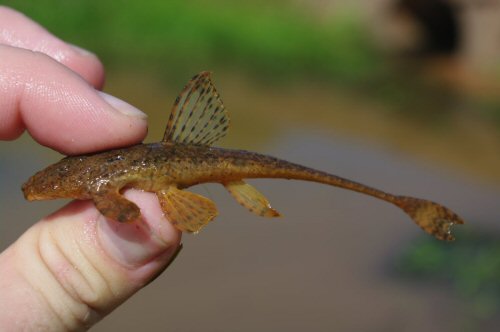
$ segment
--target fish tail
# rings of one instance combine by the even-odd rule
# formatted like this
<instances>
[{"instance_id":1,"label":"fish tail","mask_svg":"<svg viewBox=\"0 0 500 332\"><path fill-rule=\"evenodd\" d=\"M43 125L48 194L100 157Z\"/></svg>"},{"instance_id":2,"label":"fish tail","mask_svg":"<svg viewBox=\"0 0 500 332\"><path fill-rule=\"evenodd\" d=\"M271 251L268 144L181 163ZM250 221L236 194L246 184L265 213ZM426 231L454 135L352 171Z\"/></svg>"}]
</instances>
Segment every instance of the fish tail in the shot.
<instances>
[{"instance_id":1,"label":"fish tail","mask_svg":"<svg viewBox=\"0 0 500 332\"><path fill-rule=\"evenodd\" d=\"M269 159L266 163L262 163L262 156L260 158L262 168L254 174L247 174L241 177L257 177L295 179L299 180L312 181L338 187L368 195L386 201L395 205L400 208L411 217L416 224L426 232L441 240L453 241L454 237L451 233L451 226L458 224L463 224L464 222L459 216L449 209L437 203L431 201L405 196L394 195L372 187L331 174L273 158L265 157Z\"/></svg>"},{"instance_id":2,"label":"fish tail","mask_svg":"<svg viewBox=\"0 0 500 332\"><path fill-rule=\"evenodd\" d=\"M392 202L403 210L412 218L414 222L426 232L441 240L451 241L455 239L451 232L451 226L458 224L463 224L464 222L458 215L449 209L441 205L431 201L405 196L394 196L396 201Z\"/></svg>"},{"instance_id":3,"label":"fish tail","mask_svg":"<svg viewBox=\"0 0 500 332\"><path fill-rule=\"evenodd\" d=\"M451 232L451 226L458 224L463 224L464 222L458 215L449 209L437 203L422 199L412 197L395 195L349 180L336 176L320 172L315 172L309 179L354 191L369 195L396 205L409 215L414 222L426 232L441 240L451 241L455 239Z\"/></svg>"}]
</instances>

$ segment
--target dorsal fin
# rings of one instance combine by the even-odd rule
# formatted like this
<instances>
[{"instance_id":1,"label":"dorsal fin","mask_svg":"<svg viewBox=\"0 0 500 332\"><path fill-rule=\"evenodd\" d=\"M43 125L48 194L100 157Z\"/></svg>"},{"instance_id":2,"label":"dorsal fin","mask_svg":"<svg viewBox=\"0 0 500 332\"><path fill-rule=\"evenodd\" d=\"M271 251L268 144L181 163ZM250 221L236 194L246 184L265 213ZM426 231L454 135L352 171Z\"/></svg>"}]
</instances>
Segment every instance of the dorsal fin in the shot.
<instances>
[{"instance_id":1,"label":"dorsal fin","mask_svg":"<svg viewBox=\"0 0 500 332\"><path fill-rule=\"evenodd\" d=\"M172 142L186 144L204 145L209 146L225 135L229 125L229 118L221 99L210 79L210 72L204 71L193 77L177 97L172 109L162 142Z\"/></svg>"}]
</instances>

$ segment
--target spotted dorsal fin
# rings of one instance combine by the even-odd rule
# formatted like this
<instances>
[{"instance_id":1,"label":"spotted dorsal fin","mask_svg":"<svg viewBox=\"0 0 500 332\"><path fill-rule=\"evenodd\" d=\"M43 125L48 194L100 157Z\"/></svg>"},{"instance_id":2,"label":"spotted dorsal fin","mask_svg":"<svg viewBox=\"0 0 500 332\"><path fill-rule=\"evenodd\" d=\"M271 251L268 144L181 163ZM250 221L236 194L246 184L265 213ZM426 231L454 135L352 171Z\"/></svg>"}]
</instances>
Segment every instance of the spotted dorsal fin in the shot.
<instances>
[{"instance_id":1,"label":"spotted dorsal fin","mask_svg":"<svg viewBox=\"0 0 500 332\"><path fill-rule=\"evenodd\" d=\"M194 76L188 83L176 99L169 118L163 140L163 142L172 142L186 144L204 145L209 146L225 135L229 125L229 118L221 99L210 79L210 72L205 71Z\"/></svg>"}]
</instances>

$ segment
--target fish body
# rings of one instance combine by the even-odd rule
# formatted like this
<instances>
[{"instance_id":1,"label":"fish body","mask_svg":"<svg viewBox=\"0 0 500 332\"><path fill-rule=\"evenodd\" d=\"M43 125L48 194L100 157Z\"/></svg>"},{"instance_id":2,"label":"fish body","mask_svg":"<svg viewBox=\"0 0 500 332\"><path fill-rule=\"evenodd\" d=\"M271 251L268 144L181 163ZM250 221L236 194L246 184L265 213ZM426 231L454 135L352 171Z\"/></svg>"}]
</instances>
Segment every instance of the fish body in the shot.
<instances>
[{"instance_id":1,"label":"fish body","mask_svg":"<svg viewBox=\"0 0 500 332\"><path fill-rule=\"evenodd\" d=\"M224 135L228 127L228 116L218 94L210 80L209 73L203 72L193 78L176 99L163 140L157 143L135 145L130 147L83 155L67 157L32 176L22 187L26 199L35 200L65 198L82 199L92 199L101 213L107 217L122 222L131 222L140 217L140 210L136 205L123 197L121 193L128 187L156 193L165 214L178 229L190 232L197 232L217 215L215 204L206 198L183 189L202 183L222 183L240 204L257 214L266 217L276 217L280 215L262 194L243 180L254 178L278 178L311 181L353 190L392 203L405 211L419 226L439 239L451 240L450 226L464 223L454 212L434 202L410 197L394 195L341 177L269 156L249 151L218 148L210 145Z\"/></svg>"}]
</instances>

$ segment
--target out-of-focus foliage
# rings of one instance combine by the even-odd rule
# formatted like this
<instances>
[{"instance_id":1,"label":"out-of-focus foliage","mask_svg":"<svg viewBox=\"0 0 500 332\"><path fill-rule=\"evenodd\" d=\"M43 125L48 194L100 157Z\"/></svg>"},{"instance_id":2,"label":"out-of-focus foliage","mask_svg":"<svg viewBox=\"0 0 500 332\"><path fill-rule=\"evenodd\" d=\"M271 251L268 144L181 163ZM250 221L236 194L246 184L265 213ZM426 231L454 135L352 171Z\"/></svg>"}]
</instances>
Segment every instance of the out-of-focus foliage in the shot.
<instances>
[{"instance_id":1,"label":"out-of-focus foliage","mask_svg":"<svg viewBox=\"0 0 500 332\"><path fill-rule=\"evenodd\" d=\"M396 269L400 275L413 279L430 282L441 282L451 286L461 296L467 300L473 317L480 318L486 318L500 311L500 240L496 234L484 234L461 232L457 232L457 240L453 243L440 242L428 237L420 238L402 253L396 265Z\"/></svg>"},{"instance_id":2,"label":"out-of-focus foliage","mask_svg":"<svg viewBox=\"0 0 500 332\"><path fill-rule=\"evenodd\" d=\"M18 9L46 27L55 34L68 41L80 45L97 53L108 69L132 69L174 78L179 85L190 75L201 70L225 68L248 74L267 82L282 82L292 79L305 81L318 80L335 84L339 87L353 88L364 97L383 103L387 109L407 115L442 120L446 120L446 115L454 113L458 98L490 120L500 119L500 109L498 100L485 101L480 98L463 97L461 93L442 86L434 86L418 75L418 70L409 71L388 61L371 38L369 28L363 24L360 8L347 8L324 15L319 15L310 8L285 0L241 2L224 0L205 1L201 0L184 1L180 0L137 2L129 1L41 0L34 2L19 0L6 0L3 4Z\"/></svg>"},{"instance_id":3,"label":"out-of-focus foliage","mask_svg":"<svg viewBox=\"0 0 500 332\"><path fill-rule=\"evenodd\" d=\"M322 21L283 1L236 2L232 1L184 1L180 0L137 2L129 1L82 1L42 0L34 2L9 0L4 3L25 13L62 38L95 51L109 65L126 63L130 66L161 68L170 71L184 71L223 65L270 77L296 76L305 74L347 82L358 81L370 76L380 65L380 58L355 12L344 11Z\"/></svg>"}]
</instances>

